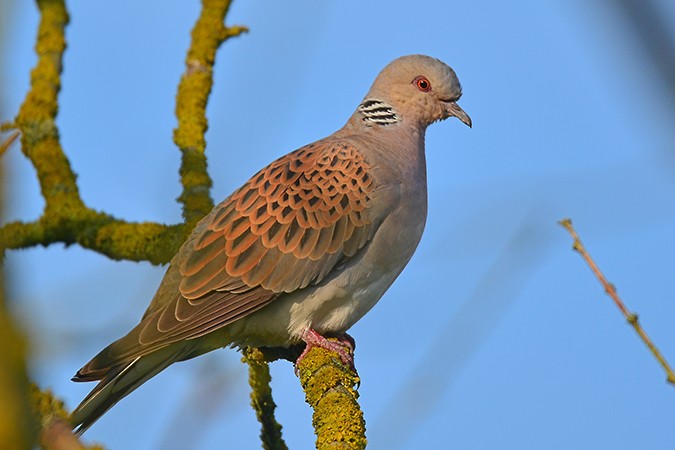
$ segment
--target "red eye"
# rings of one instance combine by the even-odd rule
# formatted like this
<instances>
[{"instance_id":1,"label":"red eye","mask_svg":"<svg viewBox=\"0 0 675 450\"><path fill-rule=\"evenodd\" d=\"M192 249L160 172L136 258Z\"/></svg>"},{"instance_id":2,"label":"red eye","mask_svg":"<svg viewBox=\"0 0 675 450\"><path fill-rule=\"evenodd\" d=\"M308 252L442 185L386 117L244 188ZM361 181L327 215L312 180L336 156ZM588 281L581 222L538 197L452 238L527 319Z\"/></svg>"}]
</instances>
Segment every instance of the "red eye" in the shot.
<instances>
[{"instance_id":1,"label":"red eye","mask_svg":"<svg viewBox=\"0 0 675 450\"><path fill-rule=\"evenodd\" d=\"M423 92L427 92L431 90L431 84L427 78L423 76L418 76L413 82L418 89Z\"/></svg>"}]
</instances>

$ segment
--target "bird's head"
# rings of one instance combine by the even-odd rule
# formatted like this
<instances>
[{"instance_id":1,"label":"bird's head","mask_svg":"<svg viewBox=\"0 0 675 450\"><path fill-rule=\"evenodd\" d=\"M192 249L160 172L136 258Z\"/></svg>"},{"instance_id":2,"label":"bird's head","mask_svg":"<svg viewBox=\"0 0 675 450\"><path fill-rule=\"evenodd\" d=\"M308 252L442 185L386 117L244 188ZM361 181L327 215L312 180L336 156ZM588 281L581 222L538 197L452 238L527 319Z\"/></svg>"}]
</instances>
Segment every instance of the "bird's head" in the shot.
<instances>
[{"instance_id":1,"label":"bird's head","mask_svg":"<svg viewBox=\"0 0 675 450\"><path fill-rule=\"evenodd\" d=\"M472 122L467 113L456 103L462 94L461 85L454 71L447 65L438 59L424 55L408 55L396 59L387 65L376 78L371 88L358 109L364 123L369 126L380 125L389 125L401 122L409 122L425 127L436 121L452 117L456 117L470 127Z\"/></svg>"}]
</instances>

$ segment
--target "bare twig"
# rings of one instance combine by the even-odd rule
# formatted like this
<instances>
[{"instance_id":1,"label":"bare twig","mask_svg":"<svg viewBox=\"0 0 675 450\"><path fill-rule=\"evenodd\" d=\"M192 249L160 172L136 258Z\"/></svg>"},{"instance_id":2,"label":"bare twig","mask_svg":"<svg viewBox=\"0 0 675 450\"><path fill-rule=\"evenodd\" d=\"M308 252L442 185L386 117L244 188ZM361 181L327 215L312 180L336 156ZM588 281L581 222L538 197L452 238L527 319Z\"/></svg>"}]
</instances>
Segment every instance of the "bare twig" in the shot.
<instances>
[{"instance_id":1,"label":"bare twig","mask_svg":"<svg viewBox=\"0 0 675 450\"><path fill-rule=\"evenodd\" d=\"M19 137L20 133L18 130L14 130L5 141L1 142L0 143L0 158L4 153L11 145Z\"/></svg>"},{"instance_id":2,"label":"bare twig","mask_svg":"<svg viewBox=\"0 0 675 450\"><path fill-rule=\"evenodd\" d=\"M573 238L573 249L578 252L586 262L607 293L624 316L628 322L633 328L665 371L667 376L667 381L672 384L675 384L675 375L670 366L639 323L637 314L630 312L618 295L615 286L606 279L581 242L578 235L573 227L571 219L567 218L559 221L559 224L565 228Z\"/></svg>"}]
</instances>

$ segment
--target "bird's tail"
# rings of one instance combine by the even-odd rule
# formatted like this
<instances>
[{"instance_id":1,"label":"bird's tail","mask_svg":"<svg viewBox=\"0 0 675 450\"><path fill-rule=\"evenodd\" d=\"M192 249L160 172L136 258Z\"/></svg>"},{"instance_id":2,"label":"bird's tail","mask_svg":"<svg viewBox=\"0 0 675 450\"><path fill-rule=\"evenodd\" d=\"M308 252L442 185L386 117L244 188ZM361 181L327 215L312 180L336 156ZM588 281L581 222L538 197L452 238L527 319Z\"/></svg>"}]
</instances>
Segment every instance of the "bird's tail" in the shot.
<instances>
[{"instance_id":1,"label":"bird's tail","mask_svg":"<svg viewBox=\"0 0 675 450\"><path fill-rule=\"evenodd\" d=\"M111 367L100 379L99 383L95 387L74 410L71 416L71 423L74 427L74 431L78 436L85 432L89 427L114 405L146 381L160 372L171 364L185 358L185 348L170 346L157 351L134 359L119 365ZM82 376L79 371L72 381L90 381L95 378Z\"/></svg>"}]
</instances>

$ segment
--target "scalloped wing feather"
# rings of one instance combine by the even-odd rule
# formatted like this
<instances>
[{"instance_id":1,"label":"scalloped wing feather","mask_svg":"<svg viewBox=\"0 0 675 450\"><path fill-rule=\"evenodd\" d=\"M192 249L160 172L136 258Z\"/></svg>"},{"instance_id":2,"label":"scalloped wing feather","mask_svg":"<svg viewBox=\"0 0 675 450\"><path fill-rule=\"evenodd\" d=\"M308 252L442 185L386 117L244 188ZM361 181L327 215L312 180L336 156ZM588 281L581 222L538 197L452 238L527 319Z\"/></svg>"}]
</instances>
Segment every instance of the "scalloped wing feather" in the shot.
<instances>
[{"instance_id":1,"label":"scalloped wing feather","mask_svg":"<svg viewBox=\"0 0 675 450\"><path fill-rule=\"evenodd\" d=\"M179 262L181 275L180 292L186 299L194 299L224 288L230 278L239 278L250 287L259 286L276 293L293 291L319 280L319 275L325 276L328 267L333 267L342 256L352 256L372 236L373 226L366 209L369 195L374 187L366 160L355 148L342 142L324 141L304 147L277 160L250 179L246 184L220 205L195 240L190 253ZM309 259L309 263L300 264L301 270L288 270L294 259Z\"/></svg>"}]
</instances>

